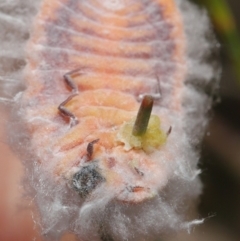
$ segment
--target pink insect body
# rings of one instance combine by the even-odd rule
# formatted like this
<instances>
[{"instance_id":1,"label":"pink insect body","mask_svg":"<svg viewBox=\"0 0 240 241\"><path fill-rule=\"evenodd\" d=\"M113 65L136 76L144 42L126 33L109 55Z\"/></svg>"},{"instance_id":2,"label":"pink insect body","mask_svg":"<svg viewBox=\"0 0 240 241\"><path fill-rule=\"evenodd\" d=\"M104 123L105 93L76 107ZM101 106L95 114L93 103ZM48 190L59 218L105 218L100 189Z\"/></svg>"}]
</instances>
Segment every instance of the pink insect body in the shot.
<instances>
[{"instance_id":1,"label":"pink insect body","mask_svg":"<svg viewBox=\"0 0 240 241\"><path fill-rule=\"evenodd\" d=\"M183 116L182 98L186 68L185 57L185 36L183 31L181 15L172 0L126 1L93 0L85 1L61 0L44 0L33 26L33 31L28 46L27 66L25 70L26 88L23 94L21 101L23 116L27 123L27 127L31 137L31 149L35 150L35 156L39 164L56 182L66 183L80 194L84 199L98 190L103 190L112 194L115 199L125 202L137 203L156 196L160 190L166 186L173 168L178 162L182 147L173 143L183 131L181 122L175 121ZM174 131L160 144L149 144L148 140L141 140L145 147L132 144L124 140L124 125L131 122L136 117L142 99L146 94L154 97L154 104L152 113L161 123L161 132L158 125L156 130L164 136L172 125ZM158 133L153 130L153 135Z\"/></svg>"}]
</instances>

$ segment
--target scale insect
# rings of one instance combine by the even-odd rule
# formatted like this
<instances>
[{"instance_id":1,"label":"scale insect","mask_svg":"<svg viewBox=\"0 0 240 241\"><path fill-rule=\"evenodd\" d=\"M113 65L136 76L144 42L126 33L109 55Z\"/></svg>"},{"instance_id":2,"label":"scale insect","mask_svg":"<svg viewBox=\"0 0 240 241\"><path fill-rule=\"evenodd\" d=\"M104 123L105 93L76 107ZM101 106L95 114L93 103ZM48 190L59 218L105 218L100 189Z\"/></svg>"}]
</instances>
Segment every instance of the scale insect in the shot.
<instances>
[{"instance_id":1,"label":"scale insect","mask_svg":"<svg viewBox=\"0 0 240 241\"><path fill-rule=\"evenodd\" d=\"M96 169L96 163L90 163L89 165L85 166L78 172L74 174L73 179L73 186L79 193L81 197L85 197L89 194L96 188L98 184L102 182L104 179L99 173ZM132 131L132 135L141 137L146 133L148 125L152 110L153 104L154 99L160 99L160 88L158 83L158 89L159 93L152 95L143 94L139 95L138 99L142 99L141 105L138 112ZM78 87L74 82L71 76L81 74L79 69L67 73L64 76L64 80L67 85L71 88L71 95L58 106L58 109L63 116L70 118L70 126L71 128L79 123L79 121L76 116L65 107L73 98L79 94ZM94 144L99 143L99 138L88 143L87 148L87 155L88 161L94 161L91 158L93 154L94 148ZM136 192L144 190L144 187L134 186L136 187L125 187L130 192ZM143 172L139 171L137 167L134 167L135 171L141 176L145 175ZM171 128L168 131L167 135L169 135Z\"/></svg>"},{"instance_id":2,"label":"scale insect","mask_svg":"<svg viewBox=\"0 0 240 241\"><path fill-rule=\"evenodd\" d=\"M103 186L115 189L115 198L127 202L138 203L155 196L167 180L159 182L157 176L165 172L156 155L161 155L165 148L170 127L174 125L173 121L168 117L174 114L182 115L181 96L181 90L185 76L185 60L184 45L185 39L180 16L174 2L160 1L139 2L133 1L125 5L124 1L111 2L94 0L87 1L54 0L50 2L43 1L40 11L36 19L28 46L30 55L28 55L28 64L25 71L26 75L27 88L23 95L22 101L26 118L33 120L27 124L29 128L33 139L32 143L42 154L38 157L41 165L47 167L47 163L42 157L47 155L46 146L51 149L51 162L56 163L52 171L54 177L62 176L69 180L76 179L73 171L79 169L76 173L81 173L82 166L89 165L89 161L95 161L99 174L106 183L99 182ZM41 103L35 113L30 103ZM127 192L131 187L142 186L141 190L136 187L137 192ZM136 175L136 170L141 170L142 175ZM46 121L48 130L45 141ZM56 87L50 89L50 84ZM153 179L152 172L156 172ZM167 114L161 111L168 110Z\"/></svg>"},{"instance_id":3,"label":"scale insect","mask_svg":"<svg viewBox=\"0 0 240 241\"><path fill-rule=\"evenodd\" d=\"M190 141L192 133L187 131L193 127L191 112L193 108L186 103L194 103L194 95L199 96L194 88L185 82L189 73L188 38L184 26L184 18L180 6L183 1L165 0L114 0L43 0L36 16L27 46L27 64L24 71L26 88L19 101L20 105L19 112L28 132L29 138L29 146L32 156L28 162L40 183L43 179L52 185L30 183L36 190L36 197L40 200L48 200L53 206L55 201L49 201L48 196L57 185L55 196L59 203L79 212L78 223L84 222L84 213L89 211L96 214L105 208L108 202L114 202L121 206L126 204L143 205L156 202L158 206L158 217L170 212L177 216L179 211L170 205L176 199L179 204L189 193L190 187L194 187L194 197L200 193L201 188L198 181L197 154ZM184 189L181 194L168 191L172 189L172 183L176 183ZM206 96L199 98L196 109L206 100ZM123 219L114 222L116 227L128 219ZM72 220L72 212L66 211L65 215ZM48 189L41 192L36 187L40 186ZM114 221L119 215L109 214ZM62 194L56 193L58 189L65 190ZM104 205L96 211L97 207L96 203ZM166 227L176 227L169 222ZM138 222L148 216L144 214ZM75 228L76 233L80 233L80 229ZM166 226L160 220L159 225ZM162 201L161 194L166 198ZM40 209L44 210L44 204Z\"/></svg>"}]
</instances>

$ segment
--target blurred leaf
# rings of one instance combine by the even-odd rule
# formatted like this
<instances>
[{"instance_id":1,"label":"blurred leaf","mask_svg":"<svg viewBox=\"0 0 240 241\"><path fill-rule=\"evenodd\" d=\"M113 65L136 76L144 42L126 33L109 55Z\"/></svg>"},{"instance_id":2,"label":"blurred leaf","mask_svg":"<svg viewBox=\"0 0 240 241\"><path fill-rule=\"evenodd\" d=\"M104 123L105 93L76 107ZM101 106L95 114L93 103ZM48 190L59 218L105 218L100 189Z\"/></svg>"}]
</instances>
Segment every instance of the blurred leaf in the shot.
<instances>
[{"instance_id":1,"label":"blurred leaf","mask_svg":"<svg viewBox=\"0 0 240 241\"><path fill-rule=\"evenodd\" d=\"M193 0L199 4L206 6L212 19L214 26L224 45L225 46L229 56L232 60L234 69L238 80L239 86L240 84L240 36L236 26L236 22L229 5L226 0Z\"/></svg>"}]
</instances>

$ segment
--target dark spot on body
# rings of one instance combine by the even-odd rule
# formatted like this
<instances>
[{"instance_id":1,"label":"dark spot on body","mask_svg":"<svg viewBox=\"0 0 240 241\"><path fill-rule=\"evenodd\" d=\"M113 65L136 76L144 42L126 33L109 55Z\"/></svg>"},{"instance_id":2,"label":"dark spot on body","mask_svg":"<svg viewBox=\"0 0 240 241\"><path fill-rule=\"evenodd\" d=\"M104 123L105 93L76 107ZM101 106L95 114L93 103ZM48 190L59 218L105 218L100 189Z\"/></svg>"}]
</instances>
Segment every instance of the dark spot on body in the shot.
<instances>
[{"instance_id":1,"label":"dark spot on body","mask_svg":"<svg viewBox=\"0 0 240 241\"><path fill-rule=\"evenodd\" d=\"M83 198L90 194L97 186L99 184L105 180L98 171L96 163L94 163L84 167L78 172L74 174L72 182L73 187L79 194L82 198Z\"/></svg>"}]
</instances>

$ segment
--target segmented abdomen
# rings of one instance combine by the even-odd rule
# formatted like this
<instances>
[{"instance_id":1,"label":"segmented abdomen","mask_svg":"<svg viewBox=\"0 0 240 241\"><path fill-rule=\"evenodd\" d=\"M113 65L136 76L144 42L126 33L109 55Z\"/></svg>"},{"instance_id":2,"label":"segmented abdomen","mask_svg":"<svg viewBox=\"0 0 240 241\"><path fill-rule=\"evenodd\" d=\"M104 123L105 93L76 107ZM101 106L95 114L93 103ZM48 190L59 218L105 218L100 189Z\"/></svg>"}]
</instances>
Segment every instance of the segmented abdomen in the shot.
<instances>
[{"instance_id":1,"label":"segmented abdomen","mask_svg":"<svg viewBox=\"0 0 240 241\"><path fill-rule=\"evenodd\" d=\"M155 171L157 177L165 170L155 170L157 164L150 158L148 154L140 150L124 151L122 146L115 140L121 124L136 116L139 105L138 96L142 94L158 94L158 79L159 81L161 98L155 103L157 115L161 117L165 129L172 125L168 121L168 117L158 111L159 107L169 113L181 113L182 99L182 87L185 76L185 39L181 23L181 18L172 0L144 0L140 1L108 0L90 0L86 1L62 0L44 0L34 26L32 36L28 46L28 64L26 70L26 81L27 89L24 93L22 102L25 107L25 115L32 138L32 146L36 147L39 161L48 165L50 161L54 167L54 175L68 177L70 169L81 164L81 160L86 153L86 147L88 143L96 139L101 139L95 146L93 159L102 158L99 165L105 179L113 180L114 185L124 186L135 178L133 174L128 171L125 162L117 159L139 159L141 172L145 173L145 170ZM71 89L63 83L63 75L78 68L80 72L73 77L74 83L78 85L79 94L65 105L78 119L79 123L70 129L67 119L59 113L58 108L59 104L69 97ZM136 187L146 186L146 193L156 182L150 172L140 179L136 176ZM110 172L114 166L118 166L128 177L123 177L116 171ZM143 194L139 201L147 195Z\"/></svg>"}]
</instances>

